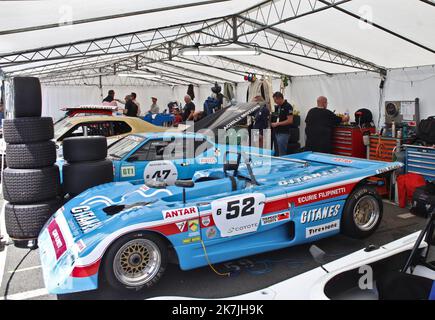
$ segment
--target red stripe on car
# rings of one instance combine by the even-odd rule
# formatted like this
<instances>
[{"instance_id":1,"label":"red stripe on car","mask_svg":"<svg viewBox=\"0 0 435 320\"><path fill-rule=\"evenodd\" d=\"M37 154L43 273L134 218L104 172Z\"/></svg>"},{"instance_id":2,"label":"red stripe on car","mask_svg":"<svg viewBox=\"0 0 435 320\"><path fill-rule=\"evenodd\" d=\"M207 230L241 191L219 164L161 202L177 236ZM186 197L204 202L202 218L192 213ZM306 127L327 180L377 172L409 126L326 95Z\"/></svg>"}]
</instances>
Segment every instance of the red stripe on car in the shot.
<instances>
[{"instance_id":1,"label":"red stripe on car","mask_svg":"<svg viewBox=\"0 0 435 320\"><path fill-rule=\"evenodd\" d=\"M89 277L94 275L98 272L101 261L102 260L99 260L87 266L81 266L75 267L71 273L71 276L77 278L82 278Z\"/></svg>"}]
</instances>

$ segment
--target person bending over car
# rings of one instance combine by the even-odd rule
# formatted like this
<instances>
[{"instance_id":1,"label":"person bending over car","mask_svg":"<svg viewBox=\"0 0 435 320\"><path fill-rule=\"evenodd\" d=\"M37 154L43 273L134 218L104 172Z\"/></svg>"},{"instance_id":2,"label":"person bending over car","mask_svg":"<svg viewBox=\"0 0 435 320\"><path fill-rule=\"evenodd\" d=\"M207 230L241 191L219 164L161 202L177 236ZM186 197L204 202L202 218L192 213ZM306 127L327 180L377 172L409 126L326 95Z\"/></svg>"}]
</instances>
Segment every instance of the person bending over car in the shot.
<instances>
[{"instance_id":1,"label":"person bending over car","mask_svg":"<svg viewBox=\"0 0 435 320\"><path fill-rule=\"evenodd\" d=\"M326 97L320 96L317 100L317 107L310 109L305 120L306 124L306 143L305 150L310 151L328 153L332 153L332 138L333 128L341 123L350 120L348 115L341 117L336 115L331 111L327 109L328 101Z\"/></svg>"}]
</instances>

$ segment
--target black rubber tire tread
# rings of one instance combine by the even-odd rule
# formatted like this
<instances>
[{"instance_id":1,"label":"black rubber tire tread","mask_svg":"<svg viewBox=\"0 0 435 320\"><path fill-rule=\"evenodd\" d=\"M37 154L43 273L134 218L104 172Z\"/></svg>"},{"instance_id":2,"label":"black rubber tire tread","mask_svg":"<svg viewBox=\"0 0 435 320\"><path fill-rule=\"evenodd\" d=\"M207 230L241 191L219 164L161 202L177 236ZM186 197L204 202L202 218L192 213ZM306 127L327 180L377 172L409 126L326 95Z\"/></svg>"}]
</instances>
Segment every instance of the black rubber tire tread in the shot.
<instances>
[{"instance_id":1,"label":"black rubber tire tread","mask_svg":"<svg viewBox=\"0 0 435 320\"><path fill-rule=\"evenodd\" d=\"M102 280L106 281L112 288L125 291L136 291L142 289L149 288L155 285L162 277L166 269L168 258L168 248L165 242L158 235L148 232L135 232L126 235L120 238L113 243L106 252L103 258L102 267ZM160 251L161 259L161 264L159 270L152 280L140 287L128 287L118 281L113 271L113 261L118 250L127 242L134 239L138 239L139 238L144 238L150 240L156 244Z\"/></svg>"},{"instance_id":2,"label":"black rubber tire tread","mask_svg":"<svg viewBox=\"0 0 435 320\"><path fill-rule=\"evenodd\" d=\"M46 141L54 138L54 130L53 121L51 117L43 117L39 118L35 117L25 117L27 118L4 119L3 128L3 134L5 142L13 144L22 144Z\"/></svg>"},{"instance_id":3,"label":"black rubber tire tread","mask_svg":"<svg viewBox=\"0 0 435 320\"><path fill-rule=\"evenodd\" d=\"M40 117L42 112L42 100L41 87L39 79L35 77L14 77L13 80L14 102L14 118L27 117Z\"/></svg>"},{"instance_id":4,"label":"black rubber tire tread","mask_svg":"<svg viewBox=\"0 0 435 320\"><path fill-rule=\"evenodd\" d=\"M104 160L100 161L94 161L74 163L67 163L62 166L63 184L63 191L71 196L75 196L92 187L111 182L114 180L113 169L113 163L109 160Z\"/></svg>"},{"instance_id":5,"label":"black rubber tire tread","mask_svg":"<svg viewBox=\"0 0 435 320\"><path fill-rule=\"evenodd\" d=\"M41 142L25 144L7 144L6 149L6 162L10 168L19 169L25 169L40 168L49 166L53 165L56 161L57 153L56 146L55 142L51 141L47 141L45 142Z\"/></svg>"},{"instance_id":6,"label":"black rubber tire tread","mask_svg":"<svg viewBox=\"0 0 435 320\"><path fill-rule=\"evenodd\" d=\"M345 207L344 207L341 220L341 229L342 233L348 236L353 238L360 239L366 238L373 234L377 229L382 221L383 209L383 203L381 198L374 187L366 185L362 185L355 188L349 196L346 201ZM361 230L356 226L354 221L353 214L354 207L359 199L366 195L370 195L374 197L378 202L380 212L379 213L379 217L377 222L370 230L366 231Z\"/></svg>"},{"instance_id":7,"label":"black rubber tire tread","mask_svg":"<svg viewBox=\"0 0 435 320\"><path fill-rule=\"evenodd\" d=\"M20 205L8 203L5 206L5 216L6 230L9 236L14 239L32 239L37 238L42 228L47 221L61 206L63 202L58 198L56 198L51 200L39 203Z\"/></svg>"},{"instance_id":8,"label":"black rubber tire tread","mask_svg":"<svg viewBox=\"0 0 435 320\"><path fill-rule=\"evenodd\" d=\"M63 156L65 160L71 163L78 162L87 161L91 161L104 160L107 156L107 141L106 137L102 136L89 136L85 137L71 137L64 139L62 143L63 149Z\"/></svg>"},{"instance_id":9,"label":"black rubber tire tread","mask_svg":"<svg viewBox=\"0 0 435 320\"><path fill-rule=\"evenodd\" d=\"M3 173L3 189L4 199L15 204L24 204L40 202L45 200L54 198L58 196L60 192L60 178L59 169L56 165L38 169L18 169L6 168Z\"/></svg>"}]
</instances>

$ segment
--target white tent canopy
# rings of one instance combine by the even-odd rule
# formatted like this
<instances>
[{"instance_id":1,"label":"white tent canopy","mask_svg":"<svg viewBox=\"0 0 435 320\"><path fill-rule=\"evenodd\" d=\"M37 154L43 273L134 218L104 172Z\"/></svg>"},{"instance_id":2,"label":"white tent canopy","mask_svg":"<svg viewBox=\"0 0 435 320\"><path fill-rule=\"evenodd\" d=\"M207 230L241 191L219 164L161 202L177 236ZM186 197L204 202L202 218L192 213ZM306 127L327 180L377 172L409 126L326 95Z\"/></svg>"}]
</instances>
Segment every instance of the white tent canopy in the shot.
<instances>
[{"instance_id":1,"label":"white tent canopy","mask_svg":"<svg viewBox=\"0 0 435 320\"><path fill-rule=\"evenodd\" d=\"M240 82L245 72L254 72L278 77L282 74L293 76L330 74L361 71L382 72L390 68L419 66L435 64L435 3L431 0L241 0L200 1L178 0L153 1L111 0L77 1L54 0L50 1L0 1L0 68L6 76L27 75L39 76L43 82L63 84L98 83L100 77L111 77L120 71L143 69L164 74L164 83L179 85L189 82L199 85L217 81ZM255 45L262 50L262 55L251 57L181 57L178 49L198 43L202 46L229 45L238 47Z\"/></svg>"},{"instance_id":2,"label":"white tent canopy","mask_svg":"<svg viewBox=\"0 0 435 320\"><path fill-rule=\"evenodd\" d=\"M372 109L377 122L382 117L384 101L420 98L421 118L434 114L435 58L435 0L164 0L160 1L140 0L74 0L47 0L43 1L0 1L0 77L38 76L43 84L44 113L57 118L60 114L59 108L67 104L98 103L107 89L114 89L120 97L134 90L145 105L151 96L157 96L162 106L170 101L182 99L188 84L194 84L199 107L209 94L211 85L215 83L231 82L237 84L237 100L245 101L247 84L242 77L248 73L272 76L274 90L279 88L281 75L291 76L285 95L304 117L318 95L328 95L331 107L339 112L352 112L362 107ZM254 46L263 53L257 56L210 56L188 57L180 55L180 49L198 45L202 47L224 46L240 48ZM118 77L119 72L135 72L145 70L163 75L157 80ZM384 91L379 90L380 79L386 79Z\"/></svg>"}]
</instances>

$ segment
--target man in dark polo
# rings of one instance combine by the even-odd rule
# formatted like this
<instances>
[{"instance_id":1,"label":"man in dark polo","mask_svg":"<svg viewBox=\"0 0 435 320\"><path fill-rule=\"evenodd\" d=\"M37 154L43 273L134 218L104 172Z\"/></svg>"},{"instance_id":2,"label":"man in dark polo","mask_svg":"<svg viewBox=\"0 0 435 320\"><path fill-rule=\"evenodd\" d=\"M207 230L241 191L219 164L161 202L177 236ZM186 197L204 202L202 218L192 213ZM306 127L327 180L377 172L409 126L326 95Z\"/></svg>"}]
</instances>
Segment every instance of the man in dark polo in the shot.
<instances>
[{"instance_id":1,"label":"man in dark polo","mask_svg":"<svg viewBox=\"0 0 435 320\"><path fill-rule=\"evenodd\" d=\"M282 156L287 154L288 145L290 130L290 126L293 122L293 108L284 98L283 94L280 92L274 92L273 97L275 104L275 112L272 114L271 125L273 132L275 143L275 154L278 156Z\"/></svg>"}]
</instances>

